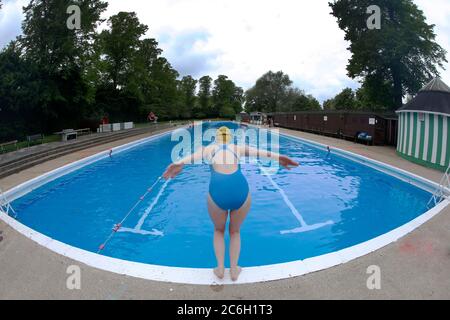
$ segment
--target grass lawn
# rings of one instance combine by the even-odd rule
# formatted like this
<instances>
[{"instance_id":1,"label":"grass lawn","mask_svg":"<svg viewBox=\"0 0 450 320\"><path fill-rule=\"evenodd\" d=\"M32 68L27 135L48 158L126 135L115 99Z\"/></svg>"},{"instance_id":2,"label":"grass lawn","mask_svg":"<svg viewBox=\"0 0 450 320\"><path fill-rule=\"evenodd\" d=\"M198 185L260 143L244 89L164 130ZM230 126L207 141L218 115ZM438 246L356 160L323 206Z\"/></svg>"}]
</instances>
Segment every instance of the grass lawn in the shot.
<instances>
[{"instance_id":1,"label":"grass lawn","mask_svg":"<svg viewBox=\"0 0 450 320\"><path fill-rule=\"evenodd\" d=\"M42 144L59 141L61 139L59 135L46 135L48 136L44 136L43 140L33 141L35 142L28 143L28 141L19 141L15 147L15 145L11 145L5 146L0 149L0 154L9 152L14 151L25 148L29 146L37 145L42 143Z\"/></svg>"}]
</instances>

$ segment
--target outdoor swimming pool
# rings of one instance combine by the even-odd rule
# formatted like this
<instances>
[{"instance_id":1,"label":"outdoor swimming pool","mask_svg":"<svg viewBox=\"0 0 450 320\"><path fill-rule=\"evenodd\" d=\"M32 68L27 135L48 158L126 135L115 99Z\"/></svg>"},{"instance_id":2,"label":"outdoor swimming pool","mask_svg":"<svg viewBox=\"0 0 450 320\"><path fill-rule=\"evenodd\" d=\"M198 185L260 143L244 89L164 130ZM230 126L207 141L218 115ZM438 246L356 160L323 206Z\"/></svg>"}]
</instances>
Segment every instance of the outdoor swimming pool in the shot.
<instances>
[{"instance_id":1,"label":"outdoor swimming pool","mask_svg":"<svg viewBox=\"0 0 450 320\"><path fill-rule=\"evenodd\" d=\"M242 228L242 250L240 264L244 267L268 265L301 260L337 251L364 242L397 228L427 211L427 203L431 196L429 192L366 166L284 136L279 136L280 152L288 155L299 162L301 166L291 171L281 170L274 176L263 175L259 165L243 164L243 172L249 182L253 200L252 209ZM172 149L178 143L171 140L170 133L90 164L50 182L15 200L12 204L17 213L17 221L51 238L88 251L97 252L99 246L108 237L114 224L120 221L136 201L161 174L170 162ZM124 229L113 237L102 253L107 256L154 265L194 268L210 268L216 266L212 245L213 227L206 210L206 198L210 174L208 165L190 165L174 180L167 182L161 181L123 224ZM203 124L216 127L222 124ZM236 124L226 123L232 129Z\"/></svg>"}]
</instances>

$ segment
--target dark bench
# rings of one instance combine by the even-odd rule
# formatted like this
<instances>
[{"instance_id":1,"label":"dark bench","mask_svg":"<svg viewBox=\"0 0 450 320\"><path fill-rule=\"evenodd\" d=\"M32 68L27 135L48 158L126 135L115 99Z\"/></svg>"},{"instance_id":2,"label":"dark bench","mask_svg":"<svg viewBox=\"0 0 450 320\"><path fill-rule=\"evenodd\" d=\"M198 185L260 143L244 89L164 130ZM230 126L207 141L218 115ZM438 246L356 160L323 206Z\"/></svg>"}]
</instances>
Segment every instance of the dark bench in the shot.
<instances>
[{"instance_id":1,"label":"dark bench","mask_svg":"<svg viewBox=\"0 0 450 320\"><path fill-rule=\"evenodd\" d=\"M42 145L44 137L43 134L37 134L33 135L27 136L28 147L31 146L29 145L35 141L39 141L40 140Z\"/></svg>"},{"instance_id":2,"label":"dark bench","mask_svg":"<svg viewBox=\"0 0 450 320\"><path fill-rule=\"evenodd\" d=\"M17 144L18 140L13 140L15 141L11 141L3 143L0 144L0 153L2 153L6 151L6 148L5 147L9 146L14 145L16 150L17 150Z\"/></svg>"},{"instance_id":3,"label":"dark bench","mask_svg":"<svg viewBox=\"0 0 450 320\"><path fill-rule=\"evenodd\" d=\"M363 142L367 144L368 145L373 145L373 137L371 136L366 132L358 132L355 136L355 142Z\"/></svg>"}]
</instances>

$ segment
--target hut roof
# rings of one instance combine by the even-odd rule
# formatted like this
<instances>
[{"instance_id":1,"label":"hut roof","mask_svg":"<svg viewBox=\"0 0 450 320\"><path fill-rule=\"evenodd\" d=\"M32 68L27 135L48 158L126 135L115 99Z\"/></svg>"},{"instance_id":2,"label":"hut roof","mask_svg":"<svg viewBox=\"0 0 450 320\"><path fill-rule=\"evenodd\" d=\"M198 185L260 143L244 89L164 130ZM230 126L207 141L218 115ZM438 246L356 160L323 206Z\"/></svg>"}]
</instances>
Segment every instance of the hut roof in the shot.
<instances>
[{"instance_id":1,"label":"hut roof","mask_svg":"<svg viewBox=\"0 0 450 320\"><path fill-rule=\"evenodd\" d=\"M415 98L401 108L396 111L398 112L405 112L414 111L450 115L450 88L438 77L436 77L423 88L419 92Z\"/></svg>"}]
</instances>

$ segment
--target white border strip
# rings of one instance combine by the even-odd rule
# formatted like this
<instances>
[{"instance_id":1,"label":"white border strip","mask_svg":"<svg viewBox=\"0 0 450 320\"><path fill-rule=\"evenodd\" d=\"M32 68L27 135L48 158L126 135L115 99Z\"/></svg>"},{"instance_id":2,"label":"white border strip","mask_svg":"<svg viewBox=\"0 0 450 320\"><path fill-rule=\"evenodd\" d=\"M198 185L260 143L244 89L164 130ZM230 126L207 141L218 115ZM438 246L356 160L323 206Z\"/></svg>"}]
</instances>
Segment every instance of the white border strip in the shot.
<instances>
[{"instance_id":1,"label":"white border strip","mask_svg":"<svg viewBox=\"0 0 450 320\"><path fill-rule=\"evenodd\" d=\"M112 258L77 248L48 237L22 224L4 213L0 213L0 219L17 231L35 242L56 253L98 269L149 280L188 284L206 285L217 284L242 284L277 280L295 277L325 269L342 264L368 254L393 242L411 232L435 216L450 204L450 200L446 199L434 208L402 226L375 238L351 247L320 256L292 262L263 266L244 268L238 282L232 282L228 279L217 280L210 269L194 268L182 268L153 265ZM7 197L15 199L43 184L108 156L108 150L57 169L22 184L6 192ZM402 176L409 175L411 180L420 180L422 184L437 187L436 183L371 159L338 149L332 149L355 158L358 163L362 160L364 164L379 167L384 167L395 171ZM169 132L142 139L113 149L117 153L147 142L170 133ZM312 145L326 147L311 141L292 136L296 139Z\"/></svg>"}]
</instances>

